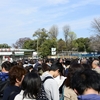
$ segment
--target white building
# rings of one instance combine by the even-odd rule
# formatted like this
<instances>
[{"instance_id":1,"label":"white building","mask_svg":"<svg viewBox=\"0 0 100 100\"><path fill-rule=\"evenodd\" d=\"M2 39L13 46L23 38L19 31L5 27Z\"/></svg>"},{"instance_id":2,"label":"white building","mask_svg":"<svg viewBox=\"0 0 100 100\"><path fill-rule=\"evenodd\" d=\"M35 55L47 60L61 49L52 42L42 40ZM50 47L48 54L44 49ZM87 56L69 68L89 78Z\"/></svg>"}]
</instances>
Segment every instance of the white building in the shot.
<instances>
[{"instance_id":1,"label":"white building","mask_svg":"<svg viewBox=\"0 0 100 100\"><path fill-rule=\"evenodd\" d=\"M1 65L2 61L6 61L7 60L11 61L24 58L31 57L32 57L32 55L34 51L35 50L27 49L21 49L7 48L0 48L0 63Z\"/></svg>"}]
</instances>

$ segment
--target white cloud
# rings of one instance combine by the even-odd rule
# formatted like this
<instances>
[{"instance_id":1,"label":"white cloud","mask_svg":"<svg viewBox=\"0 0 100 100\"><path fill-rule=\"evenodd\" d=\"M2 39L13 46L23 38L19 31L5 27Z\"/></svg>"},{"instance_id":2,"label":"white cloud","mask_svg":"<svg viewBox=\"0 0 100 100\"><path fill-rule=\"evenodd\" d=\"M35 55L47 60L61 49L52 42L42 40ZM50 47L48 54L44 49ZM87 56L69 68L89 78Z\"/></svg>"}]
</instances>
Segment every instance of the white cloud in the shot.
<instances>
[{"instance_id":1,"label":"white cloud","mask_svg":"<svg viewBox=\"0 0 100 100\"><path fill-rule=\"evenodd\" d=\"M17 15L18 14L25 15L29 15L33 13L37 12L38 8L36 7L29 7L27 8L18 8L12 9L12 8L8 10L8 13L12 13Z\"/></svg>"},{"instance_id":2,"label":"white cloud","mask_svg":"<svg viewBox=\"0 0 100 100\"><path fill-rule=\"evenodd\" d=\"M94 4L98 5L99 2L100 4L100 0L81 0L71 5L71 8L75 8L88 5L90 4Z\"/></svg>"},{"instance_id":3,"label":"white cloud","mask_svg":"<svg viewBox=\"0 0 100 100\"><path fill-rule=\"evenodd\" d=\"M94 16L89 16L77 19L67 21L60 23L58 23L60 27L60 28L66 25L69 25L70 26L72 31L74 30L83 29L89 29L91 26L91 24L94 19L94 18L98 18L98 16L100 16L100 15L93 15Z\"/></svg>"},{"instance_id":4,"label":"white cloud","mask_svg":"<svg viewBox=\"0 0 100 100\"><path fill-rule=\"evenodd\" d=\"M2 0L2 3L0 0L0 35L3 34L2 38L1 36L0 39L0 43L4 42L2 41L7 41L7 43L14 43L18 38L23 37L32 37L32 34L39 28L44 28L48 30L49 30L52 25L57 25L59 28L60 32L61 32L63 26L67 24L69 24L72 30L72 31L85 30L88 32L88 28L92 25L90 25L92 20L95 18L100 17L99 10L100 7L97 5L100 4L100 0L28 0L30 1L24 0ZM92 8L92 4L94 8L98 10L99 11L97 13L96 10L93 14L92 12L88 5L91 5L91 9ZM64 36L60 33L62 35L60 37ZM82 8L82 9L79 8L83 7ZM88 10L87 11L87 12L84 11Z\"/></svg>"},{"instance_id":5,"label":"white cloud","mask_svg":"<svg viewBox=\"0 0 100 100\"><path fill-rule=\"evenodd\" d=\"M0 8L4 7L11 3L11 0L0 0Z\"/></svg>"},{"instance_id":6,"label":"white cloud","mask_svg":"<svg viewBox=\"0 0 100 100\"><path fill-rule=\"evenodd\" d=\"M47 0L49 4L61 4L68 3L70 1L68 0Z\"/></svg>"}]
</instances>

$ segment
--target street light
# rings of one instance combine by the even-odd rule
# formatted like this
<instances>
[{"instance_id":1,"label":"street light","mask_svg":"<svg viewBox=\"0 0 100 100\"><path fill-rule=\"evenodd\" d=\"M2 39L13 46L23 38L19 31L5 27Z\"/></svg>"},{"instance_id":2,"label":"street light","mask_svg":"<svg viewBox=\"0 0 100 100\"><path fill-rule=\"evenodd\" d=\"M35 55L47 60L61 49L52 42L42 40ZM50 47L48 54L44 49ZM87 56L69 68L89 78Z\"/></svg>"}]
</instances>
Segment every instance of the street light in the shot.
<instances>
[{"instance_id":1,"label":"street light","mask_svg":"<svg viewBox=\"0 0 100 100\"><path fill-rule=\"evenodd\" d=\"M38 37L37 39L37 60L38 58Z\"/></svg>"}]
</instances>

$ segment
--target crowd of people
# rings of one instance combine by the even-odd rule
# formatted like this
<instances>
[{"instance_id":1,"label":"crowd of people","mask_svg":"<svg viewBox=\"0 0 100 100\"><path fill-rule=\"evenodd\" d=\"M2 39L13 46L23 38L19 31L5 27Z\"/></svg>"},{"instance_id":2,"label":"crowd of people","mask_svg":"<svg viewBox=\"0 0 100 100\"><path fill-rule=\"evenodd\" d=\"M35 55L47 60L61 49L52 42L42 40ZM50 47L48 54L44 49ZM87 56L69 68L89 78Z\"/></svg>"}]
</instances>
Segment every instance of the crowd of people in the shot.
<instances>
[{"instance_id":1,"label":"crowd of people","mask_svg":"<svg viewBox=\"0 0 100 100\"><path fill-rule=\"evenodd\" d=\"M1 82L6 80L8 82L5 87L5 88L2 92L2 94L0 91L0 100L100 100L100 61L99 57L97 58L88 58L77 59L79 58L73 59L64 58L51 59L47 59L49 58L43 59L39 58L38 60L30 59L25 59L11 62L7 61L6 61L1 64L0 81ZM47 98L41 99L40 96L42 87L42 85L45 91L45 94Z\"/></svg>"}]
</instances>

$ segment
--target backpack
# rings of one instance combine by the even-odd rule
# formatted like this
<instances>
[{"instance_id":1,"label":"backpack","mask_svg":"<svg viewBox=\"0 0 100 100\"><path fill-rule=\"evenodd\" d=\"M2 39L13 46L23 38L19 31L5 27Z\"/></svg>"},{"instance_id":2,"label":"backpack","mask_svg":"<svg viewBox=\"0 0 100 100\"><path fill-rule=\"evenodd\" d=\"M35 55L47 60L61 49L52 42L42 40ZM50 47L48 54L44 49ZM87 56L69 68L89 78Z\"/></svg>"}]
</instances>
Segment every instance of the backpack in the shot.
<instances>
[{"instance_id":1,"label":"backpack","mask_svg":"<svg viewBox=\"0 0 100 100\"><path fill-rule=\"evenodd\" d=\"M4 82L1 78L0 80L0 100L2 100L4 89L8 86L9 82L9 79L5 79Z\"/></svg>"},{"instance_id":2,"label":"backpack","mask_svg":"<svg viewBox=\"0 0 100 100\"><path fill-rule=\"evenodd\" d=\"M49 100L46 95L46 94L43 84L47 79L54 79L50 76L47 76L42 82L41 89L40 93L38 95L36 100Z\"/></svg>"}]
</instances>

